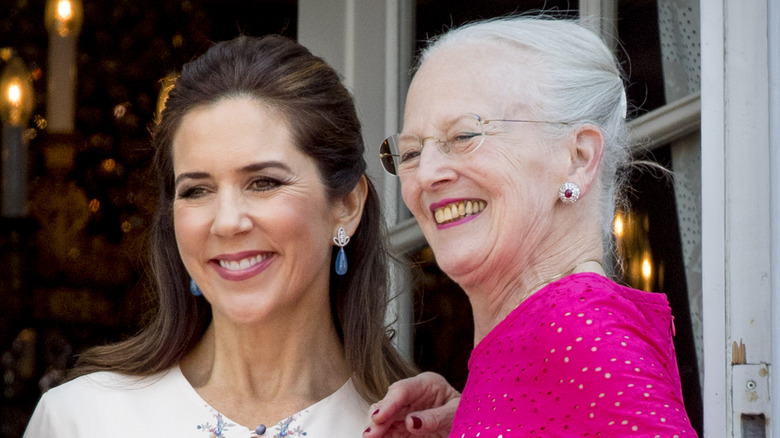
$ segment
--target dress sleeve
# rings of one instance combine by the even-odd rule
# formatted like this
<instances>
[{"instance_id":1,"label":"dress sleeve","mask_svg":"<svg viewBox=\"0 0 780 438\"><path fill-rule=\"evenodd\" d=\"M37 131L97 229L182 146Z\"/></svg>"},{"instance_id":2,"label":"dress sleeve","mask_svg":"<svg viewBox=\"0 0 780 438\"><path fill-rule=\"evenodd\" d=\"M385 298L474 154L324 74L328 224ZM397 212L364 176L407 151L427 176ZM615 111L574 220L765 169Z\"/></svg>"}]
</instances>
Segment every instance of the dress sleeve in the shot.
<instances>
[{"instance_id":1,"label":"dress sleeve","mask_svg":"<svg viewBox=\"0 0 780 438\"><path fill-rule=\"evenodd\" d=\"M67 436L68 426L62 422L58 415L58 410L54 404L52 404L48 394L44 394L38 403L28 424L23 438L40 438L45 437L50 438L63 437Z\"/></svg>"},{"instance_id":2,"label":"dress sleeve","mask_svg":"<svg viewBox=\"0 0 780 438\"><path fill-rule=\"evenodd\" d=\"M583 432L601 433L606 436L695 436L684 408L669 327L654 327L633 302L615 294L603 296L582 298L580 302L559 311L540 329L538 342L547 349L547 384L560 389L570 408L570 420Z\"/></svg>"}]
</instances>

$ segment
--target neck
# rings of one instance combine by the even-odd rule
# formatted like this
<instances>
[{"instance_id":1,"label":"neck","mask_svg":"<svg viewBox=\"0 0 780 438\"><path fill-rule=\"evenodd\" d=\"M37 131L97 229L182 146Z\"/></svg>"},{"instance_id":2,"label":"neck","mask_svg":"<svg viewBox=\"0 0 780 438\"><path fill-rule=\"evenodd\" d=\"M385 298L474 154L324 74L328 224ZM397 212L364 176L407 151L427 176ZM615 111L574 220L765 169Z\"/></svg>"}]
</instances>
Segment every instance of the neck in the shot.
<instances>
[{"instance_id":1,"label":"neck","mask_svg":"<svg viewBox=\"0 0 780 438\"><path fill-rule=\"evenodd\" d=\"M216 318L196 347L181 363L182 372L199 395L213 407L233 420L251 429L259 424L272 425L332 394L347 381L349 374L342 345L329 314L321 317L321 321L309 320L292 330L288 323L284 330L269 330L263 327L240 327Z\"/></svg>"},{"instance_id":2,"label":"neck","mask_svg":"<svg viewBox=\"0 0 780 438\"><path fill-rule=\"evenodd\" d=\"M572 248L553 254L546 252L541 256L521 263L510 263L506 265L507 273L493 273L493 277L501 279L502 283L495 282L465 289L473 308L475 331L475 345L522 302L548 284L574 273L591 272L601 275L606 275L601 263L603 254L599 243L599 246L588 245L586 250L577 251Z\"/></svg>"}]
</instances>

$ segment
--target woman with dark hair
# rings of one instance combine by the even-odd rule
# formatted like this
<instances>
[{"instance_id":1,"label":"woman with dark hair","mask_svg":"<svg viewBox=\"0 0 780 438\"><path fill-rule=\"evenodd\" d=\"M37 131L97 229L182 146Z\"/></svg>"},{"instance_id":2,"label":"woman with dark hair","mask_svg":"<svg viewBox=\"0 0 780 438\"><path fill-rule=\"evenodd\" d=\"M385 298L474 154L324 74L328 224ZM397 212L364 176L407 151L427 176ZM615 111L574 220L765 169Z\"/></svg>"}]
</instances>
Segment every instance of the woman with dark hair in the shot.
<instances>
[{"instance_id":1,"label":"woman with dark hair","mask_svg":"<svg viewBox=\"0 0 780 438\"><path fill-rule=\"evenodd\" d=\"M237 437L264 436L358 436L364 427L364 410L383 396L391 383L414 372L393 349L384 324L387 262L377 195L365 174L364 147L353 101L334 70L297 43L281 36L241 37L212 46L203 56L185 65L170 94L153 133L154 161L161 190L151 236L151 264L157 287L158 308L150 324L136 336L116 344L94 348L81 355L74 379L44 394L27 429L26 436L150 436Z\"/></svg>"}]
</instances>

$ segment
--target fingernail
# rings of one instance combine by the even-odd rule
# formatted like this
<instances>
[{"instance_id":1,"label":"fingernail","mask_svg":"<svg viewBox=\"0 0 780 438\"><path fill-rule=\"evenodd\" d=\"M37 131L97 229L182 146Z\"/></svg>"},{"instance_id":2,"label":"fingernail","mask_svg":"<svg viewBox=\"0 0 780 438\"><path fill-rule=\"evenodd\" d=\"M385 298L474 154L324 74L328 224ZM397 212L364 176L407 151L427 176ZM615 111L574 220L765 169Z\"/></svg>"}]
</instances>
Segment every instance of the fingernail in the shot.
<instances>
[{"instance_id":1,"label":"fingernail","mask_svg":"<svg viewBox=\"0 0 780 438\"><path fill-rule=\"evenodd\" d=\"M413 429L420 429L422 426L422 422L420 418L413 416L412 415Z\"/></svg>"},{"instance_id":2,"label":"fingernail","mask_svg":"<svg viewBox=\"0 0 780 438\"><path fill-rule=\"evenodd\" d=\"M366 429L363 433L365 434L370 432L371 430L370 426L369 428Z\"/></svg>"},{"instance_id":3,"label":"fingernail","mask_svg":"<svg viewBox=\"0 0 780 438\"><path fill-rule=\"evenodd\" d=\"M380 411L380 409L378 409L374 411L372 415L373 416L377 415Z\"/></svg>"}]
</instances>

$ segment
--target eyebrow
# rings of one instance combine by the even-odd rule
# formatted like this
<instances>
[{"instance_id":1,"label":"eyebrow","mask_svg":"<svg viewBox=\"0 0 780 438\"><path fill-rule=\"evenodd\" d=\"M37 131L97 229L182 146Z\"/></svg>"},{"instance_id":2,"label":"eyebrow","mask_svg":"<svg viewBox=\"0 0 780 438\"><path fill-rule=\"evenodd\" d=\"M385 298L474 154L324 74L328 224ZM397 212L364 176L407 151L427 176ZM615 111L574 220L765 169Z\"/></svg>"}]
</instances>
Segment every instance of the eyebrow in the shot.
<instances>
[{"instance_id":1,"label":"eyebrow","mask_svg":"<svg viewBox=\"0 0 780 438\"><path fill-rule=\"evenodd\" d=\"M288 172L292 172L289 166L280 161L263 161L265 162L253 163L240 168L238 172L244 174L257 172L265 169L272 168L280 169ZM183 173L176 177L174 181L174 187L177 187L180 182L185 179L206 179L211 175L206 172L186 172L188 173Z\"/></svg>"}]
</instances>

